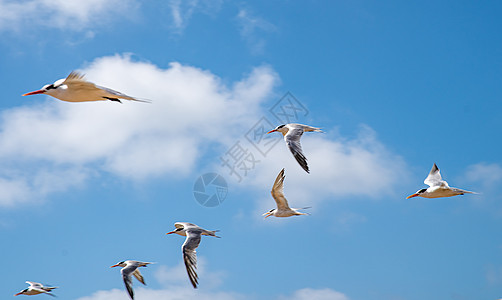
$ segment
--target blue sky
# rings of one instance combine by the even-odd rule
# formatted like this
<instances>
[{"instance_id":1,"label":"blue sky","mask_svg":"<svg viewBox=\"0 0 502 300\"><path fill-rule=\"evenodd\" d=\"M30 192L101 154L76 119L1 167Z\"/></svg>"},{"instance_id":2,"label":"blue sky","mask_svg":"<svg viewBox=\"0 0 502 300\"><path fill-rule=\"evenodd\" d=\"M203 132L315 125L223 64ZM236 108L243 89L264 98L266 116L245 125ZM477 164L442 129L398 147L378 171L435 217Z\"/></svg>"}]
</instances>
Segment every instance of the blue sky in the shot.
<instances>
[{"instance_id":1,"label":"blue sky","mask_svg":"<svg viewBox=\"0 0 502 300\"><path fill-rule=\"evenodd\" d=\"M496 1L378 1L245 1L32 0L22 1L0 0L0 79L2 83L0 133L0 232L2 239L3 272L0 293L2 300L25 288L26 279L61 287L54 292L62 299L95 300L128 299L118 270L108 267L125 258L157 262L142 271L148 286L135 283L137 299L325 299L346 300L499 299L502 294L502 208L500 192L502 169L500 131L502 127L502 39L500 35L502 4ZM308 133L301 139L312 174L306 174L291 156L278 133L267 137L278 142L263 156L245 137L265 120L276 126L282 123L270 111L288 92L306 108L294 121L324 128L325 133ZM141 98L151 99L153 103L68 103L44 96L20 96L66 76L73 70L80 70L92 82ZM191 288L181 258L182 237L165 235L177 221L189 221L211 230L219 229L222 239L204 238L198 250L200 289ZM481 193L448 199L404 198L424 186L423 181L435 161L450 185ZM199 205L192 193L197 177L208 172L218 172L228 183L228 195L221 205L210 208ZM269 191L280 169L286 168L285 193L292 207L312 206L310 216L262 219L261 214L275 206ZM221 162L238 143L258 161L239 181Z\"/></svg>"}]
</instances>

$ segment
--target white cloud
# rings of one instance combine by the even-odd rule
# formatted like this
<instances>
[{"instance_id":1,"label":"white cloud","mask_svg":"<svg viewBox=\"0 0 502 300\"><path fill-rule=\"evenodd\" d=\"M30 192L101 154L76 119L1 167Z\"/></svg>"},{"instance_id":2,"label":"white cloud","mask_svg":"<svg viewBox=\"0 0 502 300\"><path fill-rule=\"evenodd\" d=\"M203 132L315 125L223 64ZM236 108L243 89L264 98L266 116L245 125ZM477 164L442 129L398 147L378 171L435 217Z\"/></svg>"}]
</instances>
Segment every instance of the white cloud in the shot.
<instances>
[{"instance_id":1,"label":"white cloud","mask_svg":"<svg viewBox=\"0 0 502 300\"><path fill-rule=\"evenodd\" d=\"M87 167L100 172L106 172L134 180L141 180L154 176L169 174L180 177L194 170L197 160L215 144L224 143L238 132L239 125L254 119L260 109L260 104L269 97L274 85L278 81L277 76L271 68L265 66L256 68L242 80L229 86L211 72L173 62L167 69L160 69L150 63L134 61L127 55L98 58L83 70L88 76L89 80L131 95L151 99L152 103L127 102L122 104L114 102L72 103L63 102L52 98L41 104L28 105L3 111L0 122L0 165L9 164L0 173L0 184L10 182L8 197L0 198L0 205L12 205L16 198L25 199L24 190L31 185L32 189L42 188L47 191L54 190L54 184L48 178L49 171L59 173L69 169L81 175ZM30 169L31 183L9 175L21 164L30 164L34 165ZM60 180L59 189L69 188L73 183L65 177ZM39 102L41 97L32 96L22 99L28 102ZM50 83L58 78L44 78ZM36 184L35 179L43 184Z\"/></svg>"},{"instance_id":2,"label":"white cloud","mask_svg":"<svg viewBox=\"0 0 502 300\"><path fill-rule=\"evenodd\" d=\"M380 198L396 196L396 191L399 186L407 182L409 177L404 160L389 150L378 140L374 131L366 126L362 126L358 137L354 139L346 139L340 136L331 136L320 133L305 133L302 138L302 147L307 158L311 173L307 174L298 164L283 141L281 135L277 133L277 138L281 140L256 166L243 180L245 186L250 184L264 191L264 195L259 207L260 213L272 208L274 203L268 192L280 170L284 167L286 177L284 185L284 192L292 207L314 206L314 210L317 205L323 201L334 201L343 199L348 196L355 196L369 198ZM228 169L221 169L221 173L229 178L236 179L235 175L230 177ZM320 124L309 124L315 126Z\"/></svg>"},{"instance_id":3,"label":"white cloud","mask_svg":"<svg viewBox=\"0 0 502 300\"><path fill-rule=\"evenodd\" d=\"M141 287L134 290L138 299L149 300L159 300L157 299L171 300L192 299L211 300L215 299L222 300L235 300L254 299L248 296L232 292L216 292L197 290L190 288L176 287L159 290L155 290ZM286 299L295 300L349 300L349 298L344 294L328 288L320 289L305 288L300 290L295 291L292 296L285 297L280 295L277 299L280 300ZM99 291L90 296L80 298L77 300L123 300L125 296L126 291L124 290L113 289L108 291Z\"/></svg>"},{"instance_id":4,"label":"white cloud","mask_svg":"<svg viewBox=\"0 0 502 300\"><path fill-rule=\"evenodd\" d=\"M68 103L51 98L40 102L41 95L23 98L27 103L40 103L4 110L0 120L0 165L4 166L0 172L0 185L4 185L4 196L0 196L0 206L12 206L16 204L43 200L44 195L81 185L89 177L105 173L137 181L165 175L181 178L200 168L200 158L219 149L224 155L225 148L237 141L263 114L262 104L271 96L274 87L279 80L277 75L269 66L256 67L240 81L229 84L207 70L174 63L163 69L145 61L133 61L129 55L116 55L96 59L83 70L90 81L136 96L152 100L152 103L126 102L122 104L114 102ZM353 195L371 198L393 195L395 186L406 180L405 163L399 156L392 153L376 139L376 135L370 128L363 126L357 139L349 139L333 134L308 133L301 139L312 173L307 175L299 166L281 140L245 179L246 184L264 191L269 189L280 169L286 167L285 193L294 207L311 206L326 200L334 200ZM265 192L260 208L267 210L272 203ZM59 78L46 78L40 85L52 82ZM220 168L220 174L228 176L228 170ZM312 190L316 190L316 199L311 196ZM39 192L41 197L31 197ZM219 168L221 162L215 161Z\"/></svg>"},{"instance_id":5,"label":"white cloud","mask_svg":"<svg viewBox=\"0 0 502 300\"><path fill-rule=\"evenodd\" d=\"M56 192L64 191L69 188L79 187L83 185L88 176L86 170L82 169L74 169L62 168L55 170L42 168L33 173L29 171L19 172L12 169L4 169L0 178L0 189L2 192L0 195L0 206L11 207L18 205L22 205L33 202L43 202L46 195Z\"/></svg>"},{"instance_id":6,"label":"white cloud","mask_svg":"<svg viewBox=\"0 0 502 300\"><path fill-rule=\"evenodd\" d=\"M197 271L200 279L202 282L198 289L193 289L188 279L185 267L182 262L173 268L161 265L155 275L155 279L164 287L161 289L153 289L142 286L134 279L134 285L135 294L138 299L151 300L163 299L168 300L195 299L211 299L234 300L247 299L244 296L237 293L220 291L215 290L220 286L225 275L221 272L208 271L204 259L199 257ZM89 296L80 298L77 300L122 300L126 298L127 293L125 289L115 289L104 291L98 291Z\"/></svg>"},{"instance_id":7,"label":"white cloud","mask_svg":"<svg viewBox=\"0 0 502 300\"><path fill-rule=\"evenodd\" d=\"M160 266L155 274L155 277L159 283L161 283L165 287L182 286L190 285L185 266L183 262L181 262L174 267L169 267L164 265ZM202 257L198 257L197 262L197 273L199 278L203 279L204 287L213 288L218 287L222 284L226 274L221 271L209 271L207 265L206 260Z\"/></svg>"},{"instance_id":8,"label":"white cloud","mask_svg":"<svg viewBox=\"0 0 502 300\"><path fill-rule=\"evenodd\" d=\"M292 296L285 297L281 297L280 299L299 300L350 300L347 296L342 293L336 291L329 288L321 289L304 288L299 290L295 291Z\"/></svg>"},{"instance_id":9,"label":"white cloud","mask_svg":"<svg viewBox=\"0 0 502 300\"><path fill-rule=\"evenodd\" d=\"M255 296L251 296L236 292L226 291L222 291L220 286L223 282L224 272L218 272L208 271L203 265L199 265L198 271L199 277L205 283L200 285L198 289L193 289L187 278L186 271L183 262L172 269L161 265L155 275L155 279L162 285L162 289L154 289L142 286L134 279L134 287L135 295L138 299L149 300L156 300L160 299L169 300L194 299L211 300L209 299L234 300L255 299ZM289 297L277 296L278 300L286 299L301 300L305 299L322 300L350 300L343 294L328 288L320 289L305 288L296 291ZM122 300L126 298L127 293L125 289L114 289L94 292L92 295L79 298L77 300Z\"/></svg>"},{"instance_id":10,"label":"white cloud","mask_svg":"<svg viewBox=\"0 0 502 300\"><path fill-rule=\"evenodd\" d=\"M0 30L17 30L25 28L30 28L34 25L39 25L66 30L72 30L81 31L93 26L97 23L112 19L118 16L130 16L135 9L140 4L135 0L85 0L87 1L75 0L0 0Z\"/></svg>"},{"instance_id":11,"label":"white cloud","mask_svg":"<svg viewBox=\"0 0 502 300\"><path fill-rule=\"evenodd\" d=\"M250 48L252 53L257 54L262 54L264 50L266 42L265 43L264 33L272 32L276 30L276 27L271 23L267 21L262 18L256 16L248 9L240 9L237 16L237 19L241 28L240 31L241 36L246 42Z\"/></svg>"}]
</instances>

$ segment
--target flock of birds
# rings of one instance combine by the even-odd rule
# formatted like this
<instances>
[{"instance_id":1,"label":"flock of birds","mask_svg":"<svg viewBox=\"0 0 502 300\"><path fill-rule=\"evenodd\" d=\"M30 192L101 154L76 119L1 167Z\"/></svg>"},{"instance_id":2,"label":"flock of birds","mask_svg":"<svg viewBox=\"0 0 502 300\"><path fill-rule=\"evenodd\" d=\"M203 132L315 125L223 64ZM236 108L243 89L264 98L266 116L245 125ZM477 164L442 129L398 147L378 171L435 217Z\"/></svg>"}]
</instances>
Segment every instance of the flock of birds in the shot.
<instances>
[{"instance_id":1,"label":"flock of birds","mask_svg":"<svg viewBox=\"0 0 502 300\"><path fill-rule=\"evenodd\" d=\"M83 75L74 71L66 78L58 80L52 84L46 85L39 90L27 93L22 96L45 94L67 102L81 102L109 100L119 102L126 100L145 102L149 101L129 96L111 89L99 86L85 80ZM197 262L196 250L200 243L203 235L217 237L216 232L204 229L194 224L186 222L175 222L175 229L167 234L176 234L187 237L182 246L182 254L189 280L194 288L198 287ZM304 132L322 132L320 128L313 127L301 124L283 124L266 133L278 132L282 133L287 146L300 166L308 173L310 173L306 158L302 150L300 139ZM459 195L477 193L457 188L450 187L446 181L442 180L439 169L435 163L424 181L429 187L421 189L406 198L419 197L430 198L449 197ZM291 208L283 192L285 175L283 168L279 173L272 187L271 194L277 206L262 215L266 218L271 216L278 217L288 217L309 214L298 211L302 209L306 209L310 207L298 208ZM138 269L153 263L131 260L124 260L110 267L121 267L121 273L125 286L130 298L134 300L134 294L132 277L134 276L140 283L145 284L144 278ZM13 296L45 294L55 296L50 292L58 287L48 287L36 282L26 281L30 286Z\"/></svg>"}]
</instances>

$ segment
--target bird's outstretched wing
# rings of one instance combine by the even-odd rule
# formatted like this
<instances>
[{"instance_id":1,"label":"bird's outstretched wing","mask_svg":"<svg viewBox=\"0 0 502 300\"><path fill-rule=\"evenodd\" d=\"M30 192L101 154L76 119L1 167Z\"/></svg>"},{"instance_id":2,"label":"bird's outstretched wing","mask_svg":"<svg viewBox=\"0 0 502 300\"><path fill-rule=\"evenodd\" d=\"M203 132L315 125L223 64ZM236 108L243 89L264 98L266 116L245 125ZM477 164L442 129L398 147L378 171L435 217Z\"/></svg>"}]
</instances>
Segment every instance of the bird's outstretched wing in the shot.
<instances>
[{"instance_id":1,"label":"bird's outstretched wing","mask_svg":"<svg viewBox=\"0 0 502 300\"><path fill-rule=\"evenodd\" d=\"M133 284L131 275L137 270L137 266L135 265L129 265L121 269L122 276L127 291L131 298L132 299L134 300L134 291L132 287Z\"/></svg>"},{"instance_id":2,"label":"bird's outstretched wing","mask_svg":"<svg viewBox=\"0 0 502 300\"><path fill-rule=\"evenodd\" d=\"M303 133L303 128L296 128L294 129L289 129L289 131L284 136L284 138L289 149L297 161L304 170L308 173L309 173L309 169L307 164L307 160L302 151L301 145L300 143L300 139Z\"/></svg>"},{"instance_id":3,"label":"bird's outstretched wing","mask_svg":"<svg viewBox=\"0 0 502 300\"><path fill-rule=\"evenodd\" d=\"M146 285L145 280L144 282L144 278L140 272L139 269L136 269L132 274L134 277L144 285Z\"/></svg>"},{"instance_id":4,"label":"bird's outstretched wing","mask_svg":"<svg viewBox=\"0 0 502 300\"><path fill-rule=\"evenodd\" d=\"M183 258L189 279L194 288L197 288L198 282L198 276L196 272L197 262L196 249L200 243L201 239L201 233L198 229L193 231L188 231L186 240L182 246Z\"/></svg>"},{"instance_id":5,"label":"bird's outstretched wing","mask_svg":"<svg viewBox=\"0 0 502 300\"><path fill-rule=\"evenodd\" d=\"M41 288L36 287L32 287L31 290L37 291L37 292L46 294L51 296L56 297L55 295Z\"/></svg>"},{"instance_id":6,"label":"bird's outstretched wing","mask_svg":"<svg viewBox=\"0 0 502 300\"><path fill-rule=\"evenodd\" d=\"M439 168L436 166L435 162L429 174L425 180L424 179L424 183L430 186L443 186L448 187L448 183L442 179Z\"/></svg>"},{"instance_id":7,"label":"bird's outstretched wing","mask_svg":"<svg viewBox=\"0 0 502 300\"><path fill-rule=\"evenodd\" d=\"M289 206L287 200L284 195L283 191L284 179L285 179L284 168L283 168L278 175L273 185L271 192L272 196L277 204L278 209L289 209Z\"/></svg>"},{"instance_id":8,"label":"bird's outstretched wing","mask_svg":"<svg viewBox=\"0 0 502 300\"><path fill-rule=\"evenodd\" d=\"M96 88L100 89L106 93L107 95L102 97L109 99L110 100L118 101L118 99L123 99L141 102L150 103L152 102L149 100L144 99L140 99L122 93L109 88L95 85Z\"/></svg>"}]
</instances>

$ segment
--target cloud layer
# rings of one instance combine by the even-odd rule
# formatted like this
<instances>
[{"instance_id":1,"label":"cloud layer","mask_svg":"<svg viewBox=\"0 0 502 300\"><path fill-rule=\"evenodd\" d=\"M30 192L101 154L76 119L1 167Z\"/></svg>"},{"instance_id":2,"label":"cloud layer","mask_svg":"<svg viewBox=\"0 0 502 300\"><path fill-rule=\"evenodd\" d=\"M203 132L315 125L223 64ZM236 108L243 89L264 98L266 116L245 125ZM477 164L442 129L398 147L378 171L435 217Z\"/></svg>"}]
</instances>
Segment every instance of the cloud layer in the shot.
<instances>
[{"instance_id":1,"label":"cloud layer","mask_svg":"<svg viewBox=\"0 0 502 300\"><path fill-rule=\"evenodd\" d=\"M151 63L132 61L128 55L98 58L82 71L87 73L89 80L135 96L151 99L152 103L129 102L122 104L114 102L66 103L52 98L43 103L15 108L2 112L0 124L0 165L5 165L0 174L0 183L6 183L7 190L0 198L0 205L8 205L28 197L31 193L21 194L19 190L49 189L56 183L46 177L46 181L38 179L45 170L52 172L77 172L79 178L84 178L87 168L134 180L143 180L149 177L168 174L182 176L192 171L198 159L215 144L223 143L228 135L232 135L238 125L256 115L260 105L269 95L278 79L273 70L267 67L259 67L254 69L240 81L227 85L219 78L208 71L176 63L171 63L167 69L159 69ZM54 178L60 189L70 186L63 178ZM33 96L22 100L31 101L41 101ZM23 173L16 174L17 170L27 170ZM56 79L46 79L51 82Z\"/></svg>"},{"instance_id":2,"label":"cloud layer","mask_svg":"<svg viewBox=\"0 0 502 300\"><path fill-rule=\"evenodd\" d=\"M17 203L35 202L52 192L63 191L84 184L87 178L103 173L135 181L167 175L182 178L200 167L202 158L210 153L215 156L221 148L221 154L244 134L264 113L264 103L271 98L275 86L279 81L278 75L268 66L257 67L237 82L228 83L209 71L173 62L166 68L160 68L149 62L132 60L129 55L116 55L96 59L82 70L91 81L137 97L151 99L152 103L126 102L122 104L110 101L89 103L67 103L49 97L45 102L40 102L43 96L24 97L25 102L37 103L3 111L0 122L0 185L5 188L0 198L0 206L13 206ZM379 142L374 132L368 126L362 126L358 137L350 139L330 133L337 131L327 129L328 134L308 133L301 140L312 171L310 176L303 172L291 155L283 141L279 141L248 176L246 185L263 190L269 189L280 169L286 167L286 195L295 195L297 205L309 205L350 195L362 196L371 198L392 195L395 186L407 178L404 161ZM270 206L270 199L263 199L263 207ZM48 78L41 85L52 82L58 78ZM314 189L317 193L314 199L310 194ZM269 136L281 140L281 135ZM226 169L220 169L225 175Z\"/></svg>"},{"instance_id":3,"label":"cloud layer","mask_svg":"<svg viewBox=\"0 0 502 300\"><path fill-rule=\"evenodd\" d=\"M66 30L72 30L81 31L100 23L104 20L108 20L119 15L123 17L129 15L140 4L135 0L85 0L87 1L74 0L0 0L0 31L5 30L18 30L29 26L38 25Z\"/></svg>"},{"instance_id":4,"label":"cloud layer","mask_svg":"<svg viewBox=\"0 0 502 300\"><path fill-rule=\"evenodd\" d=\"M202 260L202 268L198 268L198 272L201 278L204 278L206 288L202 287L196 290L191 287L186 276L186 272L183 263L173 268L169 268L166 266L160 266L154 277L164 287L161 289L155 289L139 286L134 278L135 285L134 289L138 299L151 300L165 299L166 300L191 299L198 299L207 300L211 299L232 300L236 300L255 299L255 297L234 292L226 291L221 291L221 285L224 274L220 272L211 272L206 269ZM349 298L343 294L329 288L319 289L304 288L296 291L291 296L277 296L278 300L286 299L301 300L313 299L318 300L349 300ZM121 300L127 297L125 288L98 291L89 296L82 297L77 300Z\"/></svg>"},{"instance_id":5,"label":"cloud layer","mask_svg":"<svg viewBox=\"0 0 502 300\"><path fill-rule=\"evenodd\" d=\"M263 190L265 195L260 202L259 208L262 213L273 207L274 203L268 192L280 170L284 167L286 177L284 185L284 192L292 207L316 206L323 201L335 201L344 199L350 196L356 196L372 199L396 196L396 190L406 182L410 176L403 158L387 149L377 138L376 133L370 128L366 126L361 126L358 136L351 140L335 134L305 133L302 137L302 147L307 158L311 173L307 174L298 164L287 147L280 134L276 134L276 138L281 140L275 146L265 157L255 153L260 162L256 164L255 169L249 171L242 181L243 186L250 185L257 189ZM229 178L236 180L236 176L231 176L228 168L221 168L220 172ZM324 130L336 132L334 128ZM320 124L308 124L316 127Z\"/></svg>"}]
</instances>

